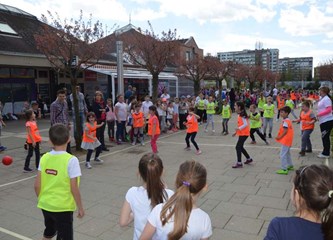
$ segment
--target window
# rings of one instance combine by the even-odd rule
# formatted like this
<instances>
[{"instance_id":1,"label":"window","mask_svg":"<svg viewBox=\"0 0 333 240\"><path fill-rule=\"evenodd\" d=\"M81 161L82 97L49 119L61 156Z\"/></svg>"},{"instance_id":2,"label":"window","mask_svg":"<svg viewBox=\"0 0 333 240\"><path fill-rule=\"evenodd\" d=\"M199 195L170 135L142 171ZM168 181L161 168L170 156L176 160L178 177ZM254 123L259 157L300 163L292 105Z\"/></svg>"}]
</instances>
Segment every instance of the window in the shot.
<instances>
[{"instance_id":1,"label":"window","mask_svg":"<svg viewBox=\"0 0 333 240\"><path fill-rule=\"evenodd\" d=\"M190 59L190 52L188 51L186 51L185 56L186 61L189 61Z\"/></svg>"},{"instance_id":2,"label":"window","mask_svg":"<svg viewBox=\"0 0 333 240\"><path fill-rule=\"evenodd\" d=\"M0 34L3 34L16 36L18 35L8 24L1 22L0 23Z\"/></svg>"},{"instance_id":3,"label":"window","mask_svg":"<svg viewBox=\"0 0 333 240\"><path fill-rule=\"evenodd\" d=\"M48 71L44 70L40 70L39 72L38 70L38 74L39 78L48 78Z\"/></svg>"}]
</instances>

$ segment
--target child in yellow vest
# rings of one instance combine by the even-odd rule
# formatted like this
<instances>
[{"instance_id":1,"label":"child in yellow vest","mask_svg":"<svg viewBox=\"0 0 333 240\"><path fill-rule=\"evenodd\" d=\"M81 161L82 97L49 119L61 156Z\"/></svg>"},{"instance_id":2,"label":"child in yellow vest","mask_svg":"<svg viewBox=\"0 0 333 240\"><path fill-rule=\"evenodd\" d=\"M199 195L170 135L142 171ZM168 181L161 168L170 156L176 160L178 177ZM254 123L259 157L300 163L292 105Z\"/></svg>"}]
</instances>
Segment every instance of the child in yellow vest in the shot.
<instances>
[{"instance_id":1,"label":"child in yellow vest","mask_svg":"<svg viewBox=\"0 0 333 240\"><path fill-rule=\"evenodd\" d=\"M35 191L38 198L38 203L37 207L43 211L45 227L43 239L52 239L56 234L58 239L63 239L70 240L74 239L73 234L73 213L78 206L78 217L81 218L85 215L81 199L79 188L79 179L81 175L81 171L78 159L74 156L66 152L67 143L70 141L69 129L63 124L54 124L49 131L49 138L54 148L49 152L43 155L41 159L34 185Z\"/></svg>"},{"instance_id":2,"label":"child in yellow vest","mask_svg":"<svg viewBox=\"0 0 333 240\"><path fill-rule=\"evenodd\" d=\"M265 145L269 145L265 137L262 133L260 129L262 124L260 114L256 112L256 106L257 105L253 104L251 105L250 106L250 117L249 115L250 123L250 136L252 140L251 144L256 144L256 139L255 141L254 133L257 133L262 140L267 144Z\"/></svg>"},{"instance_id":3,"label":"child in yellow vest","mask_svg":"<svg viewBox=\"0 0 333 240\"><path fill-rule=\"evenodd\" d=\"M214 124L215 105L215 101L214 103L213 98L211 95L208 100L208 102L206 106L207 120L205 128L205 132L208 132L208 129L207 129L210 122L211 122L212 126L212 132L215 133Z\"/></svg>"},{"instance_id":4,"label":"child in yellow vest","mask_svg":"<svg viewBox=\"0 0 333 240\"><path fill-rule=\"evenodd\" d=\"M231 117L232 111L230 106L226 100L223 100L222 111L221 113L222 117L222 125L223 129L221 134L223 135L227 135L229 134L228 129L228 122Z\"/></svg>"},{"instance_id":5,"label":"child in yellow vest","mask_svg":"<svg viewBox=\"0 0 333 240\"><path fill-rule=\"evenodd\" d=\"M293 100L292 100L290 95L287 95L287 100L285 102L285 106L289 106L291 110L291 113L295 119L299 119L298 118L294 112L295 104Z\"/></svg>"},{"instance_id":6,"label":"child in yellow vest","mask_svg":"<svg viewBox=\"0 0 333 240\"><path fill-rule=\"evenodd\" d=\"M272 138L273 120L275 112L275 107L273 103L273 98L271 97L267 97L267 103L263 105L264 112L263 116L264 118L263 130L265 138L266 136L266 132L268 124L269 126L269 133L268 137L271 138Z\"/></svg>"},{"instance_id":7,"label":"child in yellow vest","mask_svg":"<svg viewBox=\"0 0 333 240\"><path fill-rule=\"evenodd\" d=\"M291 111L290 107L286 106L280 109L280 115L283 119L278 134L276 138L275 137L276 141L281 143L280 157L281 165L281 169L277 170L276 173L278 174L282 174L287 175L289 170L294 170L293 164L291 158L290 149L292 145L294 132L291 120L287 117Z\"/></svg>"},{"instance_id":8,"label":"child in yellow vest","mask_svg":"<svg viewBox=\"0 0 333 240\"><path fill-rule=\"evenodd\" d=\"M299 152L300 156L305 156L305 152L310 153L312 152L312 146L310 138L310 136L314 129L316 120L316 116L310 108L311 104L309 100L307 100L302 103L301 111L299 119L292 121L295 122L301 122L301 131L302 135L301 144L301 151Z\"/></svg>"}]
</instances>

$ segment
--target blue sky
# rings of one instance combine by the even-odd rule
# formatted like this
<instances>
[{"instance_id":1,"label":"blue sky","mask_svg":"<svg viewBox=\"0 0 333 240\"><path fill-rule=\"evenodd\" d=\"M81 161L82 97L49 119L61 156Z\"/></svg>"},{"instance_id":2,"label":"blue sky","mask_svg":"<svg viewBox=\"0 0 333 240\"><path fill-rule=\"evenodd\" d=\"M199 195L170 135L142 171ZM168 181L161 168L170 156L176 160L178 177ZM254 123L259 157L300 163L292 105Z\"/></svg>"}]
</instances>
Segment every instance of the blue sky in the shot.
<instances>
[{"instance_id":1,"label":"blue sky","mask_svg":"<svg viewBox=\"0 0 333 240\"><path fill-rule=\"evenodd\" d=\"M187 38L193 36L200 48L204 49L205 54L210 53L215 56L217 52L228 51L237 51L245 49L254 49L256 41L262 42L264 48L279 48L281 57L314 57L314 66L329 59L333 59L333 0L327 0L203 0L96 0L92 1L72 0L1 0L1 3L17 7L38 17L50 10L58 12L61 17L68 18L77 16L81 8L86 16L91 13L95 19L110 27L115 24L120 27L129 23L129 16L131 15L132 24L143 29L148 28L148 19L152 24L156 34L171 29L176 29L180 38Z\"/></svg>"}]
</instances>

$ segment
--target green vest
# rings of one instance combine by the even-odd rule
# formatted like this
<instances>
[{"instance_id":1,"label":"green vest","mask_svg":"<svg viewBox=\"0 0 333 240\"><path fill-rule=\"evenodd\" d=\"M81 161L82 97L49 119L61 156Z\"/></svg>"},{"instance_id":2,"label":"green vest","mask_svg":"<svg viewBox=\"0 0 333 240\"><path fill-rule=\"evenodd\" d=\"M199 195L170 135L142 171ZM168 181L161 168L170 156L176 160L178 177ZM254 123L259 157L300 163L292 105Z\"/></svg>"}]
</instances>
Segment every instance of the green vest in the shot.
<instances>
[{"instance_id":1,"label":"green vest","mask_svg":"<svg viewBox=\"0 0 333 240\"><path fill-rule=\"evenodd\" d=\"M222 118L225 119L229 119L231 117L230 110L230 105L222 105Z\"/></svg>"},{"instance_id":2,"label":"green vest","mask_svg":"<svg viewBox=\"0 0 333 240\"><path fill-rule=\"evenodd\" d=\"M264 110L264 115L262 115L266 118L274 118L274 108L275 108L273 104L270 105L266 104L265 104L263 108Z\"/></svg>"},{"instance_id":3,"label":"green vest","mask_svg":"<svg viewBox=\"0 0 333 240\"><path fill-rule=\"evenodd\" d=\"M68 173L68 168L69 160L73 157L70 153L65 153L57 155L53 155L49 153L43 155L40 161L41 175L41 186L40 193L38 199L38 203L37 207L47 211L54 212L58 212L75 211L76 205L74 198L71 191L70 183L70 179Z\"/></svg>"},{"instance_id":4,"label":"green vest","mask_svg":"<svg viewBox=\"0 0 333 240\"><path fill-rule=\"evenodd\" d=\"M206 108L206 113L209 114L215 114L215 103L213 102L209 103L208 101Z\"/></svg>"},{"instance_id":5,"label":"green vest","mask_svg":"<svg viewBox=\"0 0 333 240\"><path fill-rule=\"evenodd\" d=\"M259 98L258 103L258 109L261 109L262 110L266 102L265 98L263 99Z\"/></svg>"},{"instance_id":6,"label":"green vest","mask_svg":"<svg viewBox=\"0 0 333 240\"><path fill-rule=\"evenodd\" d=\"M198 102L197 109L200 110L204 110L205 108L205 101L203 100L199 100Z\"/></svg>"},{"instance_id":7,"label":"green vest","mask_svg":"<svg viewBox=\"0 0 333 240\"><path fill-rule=\"evenodd\" d=\"M288 106L292 109L294 109L294 104L292 100L286 100L285 102L285 106Z\"/></svg>"},{"instance_id":8,"label":"green vest","mask_svg":"<svg viewBox=\"0 0 333 240\"><path fill-rule=\"evenodd\" d=\"M250 114L250 128L253 129L260 128L262 124L261 122L261 118L260 114L257 113L255 116L251 113Z\"/></svg>"}]
</instances>

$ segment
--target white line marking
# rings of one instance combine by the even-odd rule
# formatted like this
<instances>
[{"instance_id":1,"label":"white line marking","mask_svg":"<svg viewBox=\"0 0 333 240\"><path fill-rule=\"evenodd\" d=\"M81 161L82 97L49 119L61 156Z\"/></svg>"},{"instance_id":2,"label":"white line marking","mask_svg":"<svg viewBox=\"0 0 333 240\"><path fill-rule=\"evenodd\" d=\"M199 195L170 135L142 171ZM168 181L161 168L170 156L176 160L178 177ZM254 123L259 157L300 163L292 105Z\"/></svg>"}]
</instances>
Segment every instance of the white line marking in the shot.
<instances>
[{"instance_id":1,"label":"white line marking","mask_svg":"<svg viewBox=\"0 0 333 240\"><path fill-rule=\"evenodd\" d=\"M32 239L19 234L3 228L1 227L0 226L0 231L6 234L17 238L23 240L34 240Z\"/></svg>"},{"instance_id":2,"label":"white line marking","mask_svg":"<svg viewBox=\"0 0 333 240\"><path fill-rule=\"evenodd\" d=\"M37 176L35 175L32 176L18 180L4 184L0 185L0 188L3 187L17 183L31 179Z\"/></svg>"},{"instance_id":3,"label":"white line marking","mask_svg":"<svg viewBox=\"0 0 333 240\"><path fill-rule=\"evenodd\" d=\"M244 145L244 147L251 148L264 148L275 149L279 149L282 147L278 147L267 145ZM236 145L237 144L231 145L233 144L210 144L200 143L197 145L202 146L210 146L227 147L235 147ZM184 142L172 142L158 141L158 142L166 144L183 145L187 144ZM291 150L296 150L300 151L300 148L291 148ZM314 151L322 151L319 149L311 149Z\"/></svg>"},{"instance_id":4,"label":"white line marking","mask_svg":"<svg viewBox=\"0 0 333 240\"><path fill-rule=\"evenodd\" d=\"M136 146L129 146L123 149L116 151L104 154L101 154L100 157L102 158L119 153L133 148L138 147L138 145ZM33 178L37 176L35 175L32 176L18 180L11 182L0 185L0 188L10 185L11 185L28 180ZM158 139L163 139L171 136L177 134L181 133L180 131L175 133L174 133L164 136L163 136ZM81 161L80 160L80 164L86 163L85 162L85 160Z\"/></svg>"}]
</instances>

